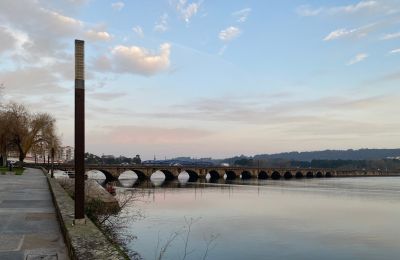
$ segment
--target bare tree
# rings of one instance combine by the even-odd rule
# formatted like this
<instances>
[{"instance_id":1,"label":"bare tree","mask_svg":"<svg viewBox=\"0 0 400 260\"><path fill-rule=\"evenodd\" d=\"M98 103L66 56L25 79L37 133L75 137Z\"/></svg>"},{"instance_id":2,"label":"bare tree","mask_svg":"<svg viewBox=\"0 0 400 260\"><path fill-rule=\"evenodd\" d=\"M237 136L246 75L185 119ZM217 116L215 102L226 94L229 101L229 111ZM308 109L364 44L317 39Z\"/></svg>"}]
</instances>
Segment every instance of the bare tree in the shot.
<instances>
[{"instance_id":1,"label":"bare tree","mask_svg":"<svg viewBox=\"0 0 400 260\"><path fill-rule=\"evenodd\" d=\"M19 159L22 163L28 153L34 145L43 142L48 148L59 144L59 140L56 135L55 130L55 119L50 114L44 113L37 113L33 114L29 113L25 107L20 104L12 103L6 107L5 112L9 121L9 129L11 137L11 143L15 145L19 153Z\"/></svg>"}]
</instances>

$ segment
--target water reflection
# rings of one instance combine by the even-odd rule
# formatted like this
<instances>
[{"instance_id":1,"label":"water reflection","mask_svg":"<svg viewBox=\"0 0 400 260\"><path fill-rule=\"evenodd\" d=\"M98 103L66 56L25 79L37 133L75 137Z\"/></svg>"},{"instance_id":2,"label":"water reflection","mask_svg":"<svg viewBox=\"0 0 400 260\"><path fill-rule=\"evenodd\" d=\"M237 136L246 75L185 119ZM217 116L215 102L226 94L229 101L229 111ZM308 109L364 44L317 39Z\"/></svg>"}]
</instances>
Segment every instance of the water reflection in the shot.
<instances>
[{"instance_id":1,"label":"water reflection","mask_svg":"<svg viewBox=\"0 0 400 260\"><path fill-rule=\"evenodd\" d=\"M142 208L146 218L128 225L125 231L139 237L128 246L137 251L146 259L154 258L154 246L159 238L163 242L174 232L180 231L185 223L184 217L202 218L192 226L189 247L193 252L189 259L201 259L204 252L204 238L214 234L219 235L216 245L209 254L209 259L352 259L396 259L400 253L397 240L400 235L400 227L398 223L400 216L400 178L380 177L372 178L347 178L284 180L238 180L199 180L195 182L178 180L157 182L157 178L146 181L134 182L132 191L142 191L141 200L132 209ZM164 259L181 259L183 244L177 239L170 247Z\"/></svg>"}]
</instances>

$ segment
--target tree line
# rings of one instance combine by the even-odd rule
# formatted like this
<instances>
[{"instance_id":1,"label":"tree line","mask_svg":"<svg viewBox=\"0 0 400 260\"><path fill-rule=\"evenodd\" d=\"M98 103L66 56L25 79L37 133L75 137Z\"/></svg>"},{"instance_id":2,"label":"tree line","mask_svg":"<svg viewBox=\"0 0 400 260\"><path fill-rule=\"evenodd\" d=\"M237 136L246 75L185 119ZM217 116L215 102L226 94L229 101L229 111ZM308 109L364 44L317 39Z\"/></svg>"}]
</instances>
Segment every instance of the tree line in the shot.
<instances>
[{"instance_id":1,"label":"tree line","mask_svg":"<svg viewBox=\"0 0 400 260\"><path fill-rule=\"evenodd\" d=\"M400 160L396 159L387 159L365 160L324 160L316 159L309 161L304 161L281 159L271 159L267 160L265 159L261 160L253 158L241 157L231 158L234 160L229 160L223 161L232 165L241 166L264 167L298 168L328 168L342 170L380 170L384 171L389 170L396 171L400 170Z\"/></svg>"},{"instance_id":2,"label":"tree line","mask_svg":"<svg viewBox=\"0 0 400 260\"><path fill-rule=\"evenodd\" d=\"M56 121L54 117L47 113L38 113L30 112L23 104L13 103L0 106L0 156L2 160L0 162L2 165L6 164L8 153L13 152L18 154L19 161L22 163L29 152L36 154L45 154L45 152L53 151L53 156L60 144L60 139L56 133Z\"/></svg>"},{"instance_id":3,"label":"tree line","mask_svg":"<svg viewBox=\"0 0 400 260\"><path fill-rule=\"evenodd\" d=\"M116 157L111 155L106 155L98 156L94 154L89 153L85 153L85 163L90 164L140 164L141 160L140 155L136 155L135 157L131 158L123 156Z\"/></svg>"}]
</instances>

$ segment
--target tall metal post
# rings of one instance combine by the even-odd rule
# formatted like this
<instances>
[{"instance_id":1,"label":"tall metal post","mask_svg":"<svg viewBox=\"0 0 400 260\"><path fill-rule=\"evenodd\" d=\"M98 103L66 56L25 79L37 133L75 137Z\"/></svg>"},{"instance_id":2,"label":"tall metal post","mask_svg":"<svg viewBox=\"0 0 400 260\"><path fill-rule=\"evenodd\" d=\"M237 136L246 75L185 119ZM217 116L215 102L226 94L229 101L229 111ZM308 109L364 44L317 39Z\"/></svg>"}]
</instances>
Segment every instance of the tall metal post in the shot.
<instances>
[{"instance_id":1,"label":"tall metal post","mask_svg":"<svg viewBox=\"0 0 400 260\"><path fill-rule=\"evenodd\" d=\"M85 122L84 97L85 95L84 90L85 86L84 71L84 41L80 40L75 40L75 224L81 224L85 223L84 206L85 191L84 188L85 184L84 175L85 171L84 164L85 138Z\"/></svg>"}]
</instances>

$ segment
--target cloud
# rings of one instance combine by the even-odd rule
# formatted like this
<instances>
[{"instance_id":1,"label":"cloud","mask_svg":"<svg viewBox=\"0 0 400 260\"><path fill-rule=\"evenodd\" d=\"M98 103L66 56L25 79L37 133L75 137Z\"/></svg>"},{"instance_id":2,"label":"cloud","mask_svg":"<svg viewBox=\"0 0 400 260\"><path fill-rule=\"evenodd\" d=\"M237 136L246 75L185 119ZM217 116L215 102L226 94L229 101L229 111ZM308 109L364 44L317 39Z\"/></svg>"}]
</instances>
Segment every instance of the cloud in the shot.
<instances>
[{"instance_id":1,"label":"cloud","mask_svg":"<svg viewBox=\"0 0 400 260\"><path fill-rule=\"evenodd\" d=\"M245 8L243 9L232 13L232 17L233 16L238 20L236 21L242 23L246 21L251 12L251 8Z\"/></svg>"},{"instance_id":2,"label":"cloud","mask_svg":"<svg viewBox=\"0 0 400 260\"><path fill-rule=\"evenodd\" d=\"M131 29L135 32L138 37L142 38L144 37L144 33L142 27L138 25L136 26Z\"/></svg>"},{"instance_id":3,"label":"cloud","mask_svg":"<svg viewBox=\"0 0 400 260\"><path fill-rule=\"evenodd\" d=\"M228 42L236 38L241 34L241 30L239 28L232 26L229 27L225 29L220 31L219 35L219 39L223 41Z\"/></svg>"},{"instance_id":4,"label":"cloud","mask_svg":"<svg viewBox=\"0 0 400 260\"><path fill-rule=\"evenodd\" d=\"M301 16L316 16L320 14L323 10L323 8L320 8L314 9L307 5L301 5L303 6L299 6L296 10L297 14Z\"/></svg>"},{"instance_id":5,"label":"cloud","mask_svg":"<svg viewBox=\"0 0 400 260\"><path fill-rule=\"evenodd\" d=\"M390 40L400 38L400 32L395 33L385 34L386 35L382 36L381 40Z\"/></svg>"},{"instance_id":6,"label":"cloud","mask_svg":"<svg viewBox=\"0 0 400 260\"><path fill-rule=\"evenodd\" d=\"M400 54L400 48L398 49L394 49L389 52L389 54Z\"/></svg>"},{"instance_id":7,"label":"cloud","mask_svg":"<svg viewBox=\"0 0 400 260\"><path fill-rule=\"evenodd\" d=\"M370 1L361 1L356 4L344 6L337 7L331 8L331 11L335 13L346 13L350 14L363 10L368 9L372 9L378 6L379 5L377 1L373 1L369 0Z\"/></svg>"},{"instance_id":8,"label":"cloud","mask_svg":"<svg viewBox=\"0 0 400 260\"><path fill-rule=\"evenodd\" d=\"M347 63L348 66L353 65L360 62L364 60L368 57L368 54L364 53L360 53L358 54Z\"/></svg>"},{"instance_id":9,"label":"cloud","mask_svg":"<svg viewBox=\"0 0 400 260\"><path fill-rule=\"evenodd\" d=\"M17 41L14 36L12 32L7 28L2 26L0 26L0 54L3 52L13 50L16 46Z\"/></svg>"},{"instance_id":10,"label":"cloud","mask_svg":"<svg viewBox=\"0 0 400 260\"><path fill-rule=\"evenodd\" d=\"M112 101L118 98L119 98L123 97L127 95L127 93L121 92L95 92L88 95L88 98L91 98L96 99L102 101Z\"/></svg>"},{"instance_id":11,"label":"cloud","mask_svg":"<svg viewBox=\"0 0 400 260\"><path fill-rule=\"evenodd\" d=\"M168 15L169 14L165 13L164 14L160 16L159 20L155 23L154 30L154 31L159 32L164 32L168 30Z\"/></svg>"},{"instance_id":12,"label":"cloud","mask_svg":"<svg viewBox=\"0 0 400 260\"><path fill-rule=\"evenodd\" d=\"M111 4L112 9L116 11L119 11L123 9L125 5L123 2L115 2Z\"/></svg>"},{"instance_id":13,"label":"cloud","mask_svg":"<svg viewBox=\"0 0 400 260\"><path fill-rule=\"evenodd\" d=\"M101 31L89 30L86 32L86 36L89 40L96 41L108 41L112 39L112 37L108 32L104 31Z\"/></svg>"},{"instance_id":14,"label":"cloud","mask_svg":"<svg viewBox=\"0 0 400 260\"><path fill-rule=\"evenodd\" d=\"M202 1L201 1L194 3L188 3L187 0L178 0L176 5L176 9L179 13L182 19L187 23L189 23L192 17L195 16L199 9Z\"/></svg>"},{"instance_id":15,"label":"cloud","mask_svg":"<svg viewBox=\"0 0 400 260\"><path fill-rule=\"evenodd\" d=\"M322 40L327 41L335 40L343 38L355 38L353 37L360 38L366 36L373 28L376 24L370 24L365 26L357 28L351 29L342 28L331 32Z\"/></svg>"},{"instance_id":16,"label":"cloud","mask_svg":"<svg viewBox=\"0 0 400 260\"><path fill-rule=\"evenodd\" d=\"M145 145L155 144L159 145L166 144L173 144L186 143L206 137L213 134L209 131L199 129L183 128L170 128L146 126L119 125L121 126L113 126L105 127L102 132L92 133L89 143L97 143L107 141L107 143L118 144L147 144Z\"/></svg>"},{"instance_id":17,"label":"cloud","mask_svg":"<svg viewBox=\"0 0 400 260\"><path fill-rule=\"evenodd\" d=\"M52 67L24 67L16 70L10 71L4 71L0 72L0 81L4 84L7 93L15 94L13 93L35 94L40 93L41 96L45 93L52 93L50 94L66 92L67 90L61 87L56 83L60 80L59 79L52 69Z\"/></svg>"},{"instance_id":18,"label":"cloud","mask_svg":"<svg viewBox=\"0 0 400 260\"><path fill-rule=\"evenodd\" d=\"M24 61L29 63L36 62L48 57L54 57L62 54L65 47L65 39L74 37L83 34L84 23L79 20L40 6L39 1L30 1L26 0L16 1L9 1L5 0L0 2L0 22L7 25L8 28L14 32L18 32L18 37L19 41L23 40L24 44L20 45L20 49L13 61ZM29 17L29 19L21 19L21 17Z\"/></svg>"},{"instance_id":19,"label":"cloud","mask_svg":"<svg viewBox=\"0 0 400 260\"><path fill-rule=\"evenodd\" d=\"M364 11L378 10L383 9L383 5L382 7L377 1L373 1L370 0L366 1L361 1L355 4L352 4L343 6L327 7L323 7L313 8L308 5L304 5L300 6L296 9L297 14L301 16L316 16L322 14L334 15L339 14L352 14Z\"/></svg>"},{"instance_id":20,"label":"cloud","mask_svg":"<svg viewBox=\"0 0 400 260\"><path fill-rule=\"evenodd\" d=\"M155 54L145 48L136 46L127 46L119 45L113 48L110 55L101 56L94 63L96 69L100 71L106 71L108 70L117 73L122 73L139 74L149 76L166 70L170 64L170 56L171 46L168 42L160 45L160 49L158 54Z\"/></svg>"}]
</instances>

